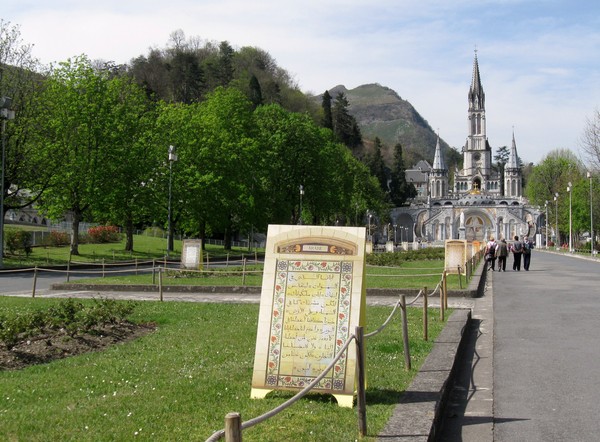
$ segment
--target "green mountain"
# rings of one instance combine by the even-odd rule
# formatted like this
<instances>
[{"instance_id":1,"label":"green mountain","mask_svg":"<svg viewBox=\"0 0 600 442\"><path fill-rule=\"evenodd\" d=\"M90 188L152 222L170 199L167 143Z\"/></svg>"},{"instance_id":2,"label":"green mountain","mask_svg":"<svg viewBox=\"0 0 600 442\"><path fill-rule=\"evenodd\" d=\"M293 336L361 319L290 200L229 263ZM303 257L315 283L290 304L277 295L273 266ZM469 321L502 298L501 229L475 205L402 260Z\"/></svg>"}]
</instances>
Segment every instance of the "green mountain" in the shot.
<instances>
[{"instance_id":1,"label":"green mountain","mask_svg":"<svg viewBox=\"0 0 600 442\"><path fill-rule=\"evenodd\" d=\"M378 137L386 147L384 154L387 164L391 164L391 157L394 146L398 143L402 144L405 160L405 164L410 167L422 158L432 163L434 157L437 135L428 123L408 101L404 100L392 89L376 84L365 84L350 90L342 85L336 86L328 91L334 100L339 92L345 93L349 103L349 112L356 119L361 131L367 153L373 140ZM440 143L446 155L447 164L451 164L452 159L448 158L448 154L452 154L447 143L441 139Z\"/></svg>"}]
</instances>

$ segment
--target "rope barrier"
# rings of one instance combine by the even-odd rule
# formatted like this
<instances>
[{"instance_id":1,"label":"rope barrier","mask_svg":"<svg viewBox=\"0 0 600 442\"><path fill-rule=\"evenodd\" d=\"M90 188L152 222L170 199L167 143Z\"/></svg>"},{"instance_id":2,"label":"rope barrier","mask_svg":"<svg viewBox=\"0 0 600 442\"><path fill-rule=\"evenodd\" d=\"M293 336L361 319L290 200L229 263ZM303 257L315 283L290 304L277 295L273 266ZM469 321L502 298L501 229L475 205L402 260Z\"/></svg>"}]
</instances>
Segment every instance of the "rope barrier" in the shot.
<instances>
[{"instance_id":1,"label":"rope barrier","mask_svg":"<svg viewBox=\"0 0 600 442\"><path fill-rule=\"evenodd\" d=\"M335 365L345 352L352 341L356 338L354 334L351 334L330 364L309 384L303 389L291 398L273 409L259 416L242 423L241 426L241 430L246 429L263 422L271 417L276 415L287 408L292 405L303 397L326 376L329 371L333 369ZM213 442L218 440L225 435L225 430L219 430L209 437L205 442Z\"/></svg>"}]
</instances>

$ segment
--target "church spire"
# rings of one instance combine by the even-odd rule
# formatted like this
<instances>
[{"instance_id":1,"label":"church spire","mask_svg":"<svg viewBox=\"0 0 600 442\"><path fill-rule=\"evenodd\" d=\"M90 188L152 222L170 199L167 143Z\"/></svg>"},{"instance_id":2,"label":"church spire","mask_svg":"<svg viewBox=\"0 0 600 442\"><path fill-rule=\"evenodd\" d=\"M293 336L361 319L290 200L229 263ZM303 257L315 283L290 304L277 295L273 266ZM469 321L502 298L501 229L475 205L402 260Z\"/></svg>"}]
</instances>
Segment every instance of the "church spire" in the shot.
<instances>
[{"instance_id":1,"label":"church spire","mask_svg":"<svg viewBox=\"0 0 600 442\"><path fill-rule=\"evenodd\" d=\"M469 105L469 110L485 110L485 94L481 82L478 63L477 54L477 50L475 50L475 55L473 63L473 67L472 80L468 95Z\"/></svg>"},{"instance_id":2,"label":"church spire","mask_svg":"<svg viewBox=\"0 0 600 442\"><path fill-rule=\"evenodd\" d=\"M509 158L505 168L512 169L517 169L519 168L517 151L515 139L514 131L513 129L512 140L512 144L511 149L509 154Z\"/></svg>"},{"instance_id":3,"label":"church spire","mask_svg":"<svg viewBox=\"0 0 600 442\"><path fill-rule=\"evenodd\" d=\"M432 169L435 170L446 170L446 168L443 156L441 152L440 141L439 132L438 134L437 141L435 151L433 165Z\"/></svg>"}]
</instances>

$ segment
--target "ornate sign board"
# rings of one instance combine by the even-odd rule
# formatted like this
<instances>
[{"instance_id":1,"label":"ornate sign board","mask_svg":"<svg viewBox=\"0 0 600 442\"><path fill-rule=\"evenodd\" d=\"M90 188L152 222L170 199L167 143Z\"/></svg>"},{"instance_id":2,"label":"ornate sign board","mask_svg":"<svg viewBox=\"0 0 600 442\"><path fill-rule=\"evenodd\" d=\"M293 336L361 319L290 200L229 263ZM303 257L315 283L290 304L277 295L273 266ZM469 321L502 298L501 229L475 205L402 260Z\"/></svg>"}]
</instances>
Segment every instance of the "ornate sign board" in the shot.
<instances>
[{"instance_id":1,"label":"ornate sign board","mask_svg":"<svg viewBox=\"0 0 600 442\"><path fill-rule=\"evenodd\" d=\"M181 257L181 268L198 270L202 268L203 263L202 258L202 240L183 240L183 245Z\"/></svg>"},{"instance_id":2,"label":"ornate sign board","mask_svg":"<svg viewBox=\"0 0 600 442\"><path fill-rule=\"evenodd\" d=\"M270 225L268 231L256 345L251 398L263 398L273 389L300 390L313 381L333 360L357 325L364 325L365 299L365 228L347 227ZM355 389L356 371L356 346L351 344L342 357L313 390L314 392L332 394L340 406L352 407Z\"/></svg>"},{"instance_id":3,"label":"ornate sign board","mask_svg":"<svg viewBox=\"0 0 600 442\"><path fill-rule=\"evenodd\" d=\"M449 273L454 274L458 274L458 266L463 268L468 258L467 253L470 249L466 240L445 240L445 270Z\"/></svg>"}]
</instances>

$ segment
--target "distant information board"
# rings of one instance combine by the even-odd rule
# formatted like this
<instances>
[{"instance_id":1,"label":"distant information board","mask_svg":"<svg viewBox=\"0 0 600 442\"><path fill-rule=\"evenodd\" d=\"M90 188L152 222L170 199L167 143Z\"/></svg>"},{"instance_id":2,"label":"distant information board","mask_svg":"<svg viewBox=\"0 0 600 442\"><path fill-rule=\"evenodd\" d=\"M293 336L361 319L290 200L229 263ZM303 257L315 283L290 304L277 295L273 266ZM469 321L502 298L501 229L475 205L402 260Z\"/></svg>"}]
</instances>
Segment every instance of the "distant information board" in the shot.
<instances>
[{"instance_id":1,"label":"distant information board","mask_svg":"<svg viewBox=\"0 0 600 442\"><path fill-rule=\"evenodd\" d=\"M365 290L364 282L365 268L365 229L313 226L274 226L269 226L257 337L252 387L252 397L259 398L276 389L302 389L324 371L340 350L357 325L364 323ZM315 388L315 392L333 394L341 406L352 406L356 374L356 346L352 344L342 357Z\"/></svg>"},{"instance_id":2,"label":"distant information board","mask_svg":"<svg viewBox=\"0 0 600 442\"><path fill-rule=\"evenodd\" d=\"M198 270L202 268L202 241L198 239L192 240L184 240L183 242L181 258L181 268Z\"/></svg>"}]
</instances>

